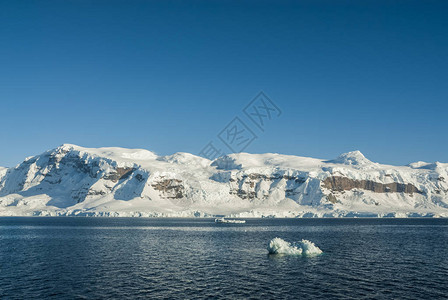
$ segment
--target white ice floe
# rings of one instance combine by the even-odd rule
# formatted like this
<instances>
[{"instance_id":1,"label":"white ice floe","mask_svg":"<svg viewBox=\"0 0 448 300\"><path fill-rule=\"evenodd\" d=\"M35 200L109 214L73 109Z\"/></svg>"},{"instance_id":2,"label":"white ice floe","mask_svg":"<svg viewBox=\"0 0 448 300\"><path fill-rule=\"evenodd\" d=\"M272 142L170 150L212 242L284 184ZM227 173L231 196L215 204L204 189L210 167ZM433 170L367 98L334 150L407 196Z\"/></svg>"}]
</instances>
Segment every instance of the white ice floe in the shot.
<instances>
[{"instance_id":1,"label":"white ice floe","mask_svg":"<svg viewBox=\"0 0 448 300\"><path fill-rule=\"evenodd\" d=\"M314 243L308 240L303 240L299 242L295 242L291 243L277 237L271 240L268 245L268 250L270 254L278 254L295 255L310 256L314 256L322 254L322 250L317 247Z\"/></svg>"}]
</instances>

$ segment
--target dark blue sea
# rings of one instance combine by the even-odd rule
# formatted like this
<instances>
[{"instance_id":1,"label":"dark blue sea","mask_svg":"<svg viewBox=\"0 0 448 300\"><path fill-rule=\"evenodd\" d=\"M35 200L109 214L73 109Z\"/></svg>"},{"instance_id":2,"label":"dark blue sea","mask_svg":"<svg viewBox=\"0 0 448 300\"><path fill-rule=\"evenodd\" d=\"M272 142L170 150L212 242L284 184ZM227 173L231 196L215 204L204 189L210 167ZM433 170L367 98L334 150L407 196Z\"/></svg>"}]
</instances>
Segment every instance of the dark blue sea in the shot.
<instances>
[{"instance_id":1,"label":"dark blue sea","mask_svg":"<svg viewBox=\"0 0 448 300\"><path fill-rule=\"evenodd\" d=\"M448 297L448 220L444 219L248 219L246 224L215 224L212 219L89 218L75 217L60 217L8 218L0 218L0 299L279 299L442 299ZM291 242L306 239L312 241L324 252L315 257L268 255L267 244L275 236Z\"/></svg>"}]
</instances>

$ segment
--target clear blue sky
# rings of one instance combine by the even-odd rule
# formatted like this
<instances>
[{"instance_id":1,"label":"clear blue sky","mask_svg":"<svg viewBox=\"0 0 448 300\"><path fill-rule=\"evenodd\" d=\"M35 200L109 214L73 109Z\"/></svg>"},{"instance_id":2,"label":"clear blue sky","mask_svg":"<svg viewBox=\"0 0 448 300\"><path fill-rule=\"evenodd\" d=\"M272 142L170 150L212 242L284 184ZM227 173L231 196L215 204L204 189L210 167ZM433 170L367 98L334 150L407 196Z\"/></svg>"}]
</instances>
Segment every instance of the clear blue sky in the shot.
<instances>
[{"instance_id":1,"label":"clear blue sky","mask_svg":"<svg viewBox=\"0 0 448 300\"><path fill-rule=\"evenodd\" d=\"M331 159L344 151L360 150L372 161L402 165L417 160L448 162L448 1L442 1L213 1L16 1L0 0L0 165L13 166L28 156L37 154L66 142L88 147L113 146L144 148L164 155L180 151L197 153L237 115L244 121L243 107L262 89L282 110L282 115L268 124L264 133L255 132L259 137L245 151L253 153L273 152Z\"/></svg>"}]
</instances>

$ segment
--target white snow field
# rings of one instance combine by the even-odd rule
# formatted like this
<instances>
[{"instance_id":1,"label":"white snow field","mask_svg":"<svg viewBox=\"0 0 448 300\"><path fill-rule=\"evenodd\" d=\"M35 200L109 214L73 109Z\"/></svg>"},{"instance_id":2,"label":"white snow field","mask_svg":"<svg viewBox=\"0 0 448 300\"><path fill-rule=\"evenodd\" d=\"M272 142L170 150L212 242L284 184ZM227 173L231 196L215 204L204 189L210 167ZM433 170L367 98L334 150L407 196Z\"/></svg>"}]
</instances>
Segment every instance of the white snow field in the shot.
<instances>
[{"instance_id":1,"label":"white snow field","mask_svg":"<svg viewBox=\"0 0 448 300\"><path fill-rule=\"evenodd\" d=\"M369 161L358 151L346 153L333 160L327 160L279 154L255 154L243 153L227 155L212 161L187 153L178 153L167 156L160 156L148 150L116 148L85 148L74 145L66 144L28 159L14 168L0 168L0 215L6 216L55 215L177 217L204 217L221 215L231 217L448 217L448 164L418 162L403 166L383 165Z\"/></svg>"},{"instance_id":2,"label":"white snow field","mask_svg":"<svg viewBox=\"0 0 448 300\"><path fill-rule=\"evenodd\" d=\"M304 240L297 242L290 243L278 237L271 240L268 245L268 252L271 254L297 255L308 256L316 256L322 254L322 250L318 248L315 244L308 240Z\"/></svg>"}]
</instances>

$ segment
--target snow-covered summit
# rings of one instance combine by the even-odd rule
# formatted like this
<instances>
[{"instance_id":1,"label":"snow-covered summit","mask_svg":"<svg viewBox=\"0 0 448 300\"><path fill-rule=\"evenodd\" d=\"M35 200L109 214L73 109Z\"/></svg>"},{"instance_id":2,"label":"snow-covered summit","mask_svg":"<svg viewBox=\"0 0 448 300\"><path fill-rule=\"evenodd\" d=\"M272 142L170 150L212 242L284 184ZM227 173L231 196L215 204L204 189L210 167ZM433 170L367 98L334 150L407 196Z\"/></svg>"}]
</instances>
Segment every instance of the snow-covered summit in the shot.
<instances>
[{"instance_id":1,"label":"snow-covered summit","mask_svg":"<svg viewBox=\"0 0 448 300\"><path fill-rule=\"evenodd\" d=\"M86 148L70 144L64 145L29 158L14 168L0 168L0 215L74 215L161 216L186 216L229 215L245 217L280 216L448 216L448 164L438 163L417 163L406 166L391 166L370 162L360 151L346 153L333 160L326 160L274 153L258 154L241 153L225 155L213 161L190 154L181 152L161 157L148 150L111 147L103 148Z\"/></svg>"},{"instance_id":2,"label":"snow-covered summit","mask_svg":"<svg viewBox=\"0 0 448 300\"><path fill-rule=\"evenodd\" d=\"M113 159L118 161L123 160L130 160L134 161L147 160L154 160L159 157L153 152L143 149L132 149L116 147L89 148L81 147L76 145L70 144L64 144L52 150L47 151L53 153L63 153L74 152L79 153L82 155L87 155L106 158Z\"/></svg>"},{"instance_id":3,"label":"snow-covered summit","mask_svg":"<svg viewBox=\"0 0 448 300\"><path fill-rule=\"evenodd\" d=\"M191 165L204 164L208 165L212 162L211 161L205 158L188 153L182 152L177 152L177 153L170 155L158 157L157 160L167 162L172 164Z\"/></svg>"},{"instance_id":4,"label":"snow-covered summit","mask_svg":"<svg viewBox=\"0 0 448 300\"><path fill-rule=\"evenodd\" d=\"M448 169L448 163L441 163L439 162L429 163L421 161L420 161L409 164L408 166L414 169L426 169L430 170L443 169Z\"/></svg>"},{"instance_id":5,"label":"snow-covered summit","mask_svg":"<svg viewBox=\"0 0 448 300\"><path fill-rule=\"evenodd\" d=\"M373 164L373 162L372 162L365 157L359 150L355 150L357 151L353 151L341 154L336 159L327 161L328 163L341 164L355 166L363 166Z\"/></svg>"},{"instance_id":6,"label":"snow-covered summit","mask_svg":"<svg viewBox=\"0 0 448 300\"><path fill-rule=\"evenodd\" d=\"M238 153L223 156L215 160L211 165L217 167L217 169L227 170L238 169L268 168L303 168L310 169L318 167L323 164L323 160L306 157L295 156L291 155L285 155L273 153L260 154Z\"/></svg>"}]
</instances>

